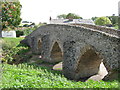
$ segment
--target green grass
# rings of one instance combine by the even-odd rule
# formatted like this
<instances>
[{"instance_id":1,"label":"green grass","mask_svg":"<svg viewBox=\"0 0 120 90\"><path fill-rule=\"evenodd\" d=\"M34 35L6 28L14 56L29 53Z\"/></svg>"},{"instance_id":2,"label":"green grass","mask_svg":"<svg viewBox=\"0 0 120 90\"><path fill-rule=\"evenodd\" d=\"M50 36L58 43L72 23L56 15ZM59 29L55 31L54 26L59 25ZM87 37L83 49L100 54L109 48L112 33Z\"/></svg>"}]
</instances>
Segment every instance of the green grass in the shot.
<instances>
[{"instance_id":1,"label":"green grass","mask_svg":"<svg viewBox=\"0 0 120 90\"><path fill-rule=\"evenodd\" d=\"M52 71L47 68L39 67L34 65L20 64L18 66L14 65L3 64L2 67L3 72L2 73L2 83L0 85L1 88L118 88L118 83L117 81L107 82L102 81L98 82L99 81L93 81L91 80L87 82L77 82L69 80L67 80L64 76L59 73L61 72L56 71Z\"/></svg>"},{"instance_id":2,"label":"green grass","mask_svg":"<svg viewBox=\"0 0 120 90\"><path fill-rule=\"evenodd\" d=\"M3 39L3 42L8 43L10 42L14 44L14 46L17 46L20 42L22 39L25 39L23 38L0 38Z\"/></svg>"},{"instance_id":3,"label":"green grass","mask_svg":"<svg viewBox=\"0 0 120 90\"><path fill-rule=\"evenodd\" d=\"M17 65L1 64L0 67L2 67L2 77L0 85L0 88L118 88L118 81L112 81L106 82L101 80L100 82L96 81L89 80L88 82L80 82L82 81L77 82L69 80L68 80L62 75L60 71L55 71L51 70L48 68L46 68L34 65L30 65L26 63L22 63L22 64ZM20 58L27 59L30 57L24 55L25 52L29 50L29 49L24 46L25 45L20 45L19 42L24 38L2 38L6 43L4 49L5 54L6 52L7 57L5 56L4 60L5 58L8 62L8 59L12 60L14 59L18 60ZM13 56L17 56L15 55L20 56L17 58ZM9 49L7 52L6 49Z\"/></svg>"},{"instance_id":4,"label":"green grass","mask_svg":"<svg viewBox=\"0 0 120 90\"><path fill-rule=\"evenodd\" d=\"M3 43L2 44L3 55L2 53L3 57L2 60L3 62L12 63L14 61L20 61L17 59L21 59L24 58L25 59L29 57L29 54L27 57L25 54L28 50L29 52L29 47L25 45L21 44L20 45L20 41L24 38L2 38Z\"/></svg>"}]
</instances>

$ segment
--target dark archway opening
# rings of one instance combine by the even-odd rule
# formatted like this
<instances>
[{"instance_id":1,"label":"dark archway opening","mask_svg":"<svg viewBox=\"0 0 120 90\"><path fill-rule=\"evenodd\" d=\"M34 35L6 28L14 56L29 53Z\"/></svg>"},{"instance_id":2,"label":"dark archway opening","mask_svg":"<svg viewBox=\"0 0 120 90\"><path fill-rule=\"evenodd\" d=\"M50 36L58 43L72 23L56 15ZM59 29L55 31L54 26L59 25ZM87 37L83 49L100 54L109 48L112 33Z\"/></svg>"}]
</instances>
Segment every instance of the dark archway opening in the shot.
<instances>
[{"instance_id":1,"label":"dark archway opening","mask_svg":"<svg viewBox=\"0 0 120 90\"><path fill-rule=\"evenodd\" d=\"M51 59L55 61L53 62L58 62L63 60L63 54L60 47L57 42L55 42L52 48L51 52L51 56L49 57L53 58Z\"/></svg>"},{"instance_id":2,"label":"dark archway opening","mask_svg":"<svg viewBox=\"0 0 120 90\"><path fill-rule=\"evenodd\" d=\"M78 61L76 71L77 75L76 79L77 77L77 81L78 79L81 80L86 80L90 77L94 75L98 74L100 67L100 65L103 59L101 57L94 49L89 49L87 50L80 56Z\"/></svg>"},{"instance_id":3,"label":"dark archway opening","mask_svg":"<svg viewBox=\"0 0 120 90\"><path fill-rule=\"evenodd\" d=\"M42 43L40 39L38 42L38 49L41 49L42 45Z\"/></svg>"},{"instance_id":4,"label":"dark archway opening","mask_svg":"<svg viewBox=\"0 0 120 90\"><path fill-rule=\"evenodd\" d=\"M38 53L35 53L41 55L42 46L42 42L40 38L37 43L37 49L38 50L34 51Z\"/></svg>"}]
</instances>

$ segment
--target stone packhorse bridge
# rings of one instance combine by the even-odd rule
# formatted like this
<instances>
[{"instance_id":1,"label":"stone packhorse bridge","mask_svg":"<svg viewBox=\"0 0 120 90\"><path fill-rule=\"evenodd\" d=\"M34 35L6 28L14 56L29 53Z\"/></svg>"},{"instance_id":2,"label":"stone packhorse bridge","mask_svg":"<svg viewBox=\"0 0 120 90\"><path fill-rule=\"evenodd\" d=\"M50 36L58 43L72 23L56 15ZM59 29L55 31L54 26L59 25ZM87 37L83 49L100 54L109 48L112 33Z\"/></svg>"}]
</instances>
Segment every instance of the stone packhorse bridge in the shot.
<instances>
[{"instance_id":1,"label":"stone packhorse bridge","mask_svg":"<svg viewBox=\"0 0 120 90\"><path fill-rule=\"evenodd\" d=\"M117 79L118 75L119 71L120 73L120 68L118 64L120 63L120 59L119 56L120 52L119 48L120 42L119 31L117 30L112 29L98 26L92 25L83 24L79 25L62 25L51 24L43 26L40 27L29 35L22 41L20 42L26 44L31 47L32 52L37 54L41 55L41 59L47 62L51 62L50 63L63 61L63 73L67 78L75 80L79 80L80 78L84 78L92 76L98 73L101 61L102 62L103 62L108 72L108 73L104 78L105 80L112 79Z\"/></svg>"}]
</instances>

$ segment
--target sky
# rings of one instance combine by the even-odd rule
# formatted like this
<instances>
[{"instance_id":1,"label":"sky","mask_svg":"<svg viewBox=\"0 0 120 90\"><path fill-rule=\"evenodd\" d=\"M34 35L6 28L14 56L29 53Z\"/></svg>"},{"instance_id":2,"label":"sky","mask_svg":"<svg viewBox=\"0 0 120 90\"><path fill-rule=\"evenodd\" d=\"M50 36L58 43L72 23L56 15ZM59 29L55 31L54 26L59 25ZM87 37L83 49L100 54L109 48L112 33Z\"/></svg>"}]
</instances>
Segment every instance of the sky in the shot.
<instances>
[{"instance_id":1,"label":"sky","mask_svg":"<svg viewBox=\"0 0 120 90\"><path fill-rule=\"evenodd\" d=\"M24 22L24 20L31 21L36 23L43 22L41 23L45 22L49 23L49 19L51 15L52 19L56 19L57 16L61 14L75 13L76 14L82 17L84 18L82 19L90 19L92 17L110 16L114 14L117 15L118 15L118 3L120 0L19 0L22 6L21 13L21 17Z\"/></svg>"}]
</instances>

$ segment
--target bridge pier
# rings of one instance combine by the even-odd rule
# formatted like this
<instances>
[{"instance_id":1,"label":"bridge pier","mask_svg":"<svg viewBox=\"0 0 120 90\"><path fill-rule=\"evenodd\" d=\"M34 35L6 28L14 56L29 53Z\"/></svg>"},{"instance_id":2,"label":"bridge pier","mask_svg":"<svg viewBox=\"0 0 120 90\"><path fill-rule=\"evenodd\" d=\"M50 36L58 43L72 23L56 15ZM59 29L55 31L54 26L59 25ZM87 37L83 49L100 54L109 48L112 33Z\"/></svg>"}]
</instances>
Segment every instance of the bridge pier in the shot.
<instances>
[{"instance_id":1,"label":"bridge pier","mask_svg":"<svg viewBox=\"0 0 120 90\"><path fill-rule=\"evenodd\" d=\"M103 61L103 59L99 54L92 46L83 44L84 43L78 43L71 41L69 42L65 42L64 47L64 52L65 50L64 55L63 68L63 72L66 77L70 79L77 80L75 81L79 80L83 78L88 78L94 75L98 74L101 62Z\"/></svg>"}]
</instances>

